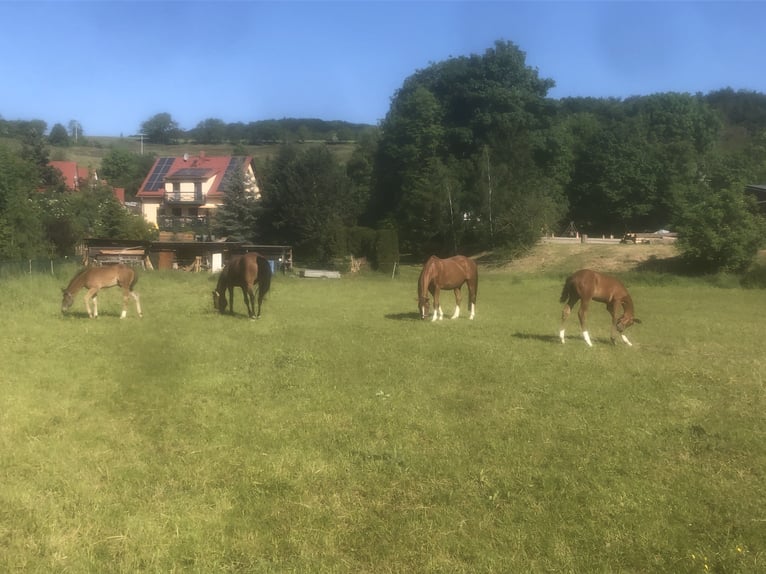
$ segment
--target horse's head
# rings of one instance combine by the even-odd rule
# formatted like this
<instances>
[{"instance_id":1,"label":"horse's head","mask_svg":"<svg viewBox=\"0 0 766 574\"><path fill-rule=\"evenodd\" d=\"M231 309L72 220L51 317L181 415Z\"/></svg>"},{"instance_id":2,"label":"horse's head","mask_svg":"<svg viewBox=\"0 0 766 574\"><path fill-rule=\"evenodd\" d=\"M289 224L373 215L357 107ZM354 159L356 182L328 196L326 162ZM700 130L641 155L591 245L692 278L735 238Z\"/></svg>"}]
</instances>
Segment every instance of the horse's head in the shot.
<instances>
[{"instance_id":1,"label":"horse's head","mask_svg":"<svg viewBox=\"0 0 766 574\"><path fill-rule=\"evenodd\" d=\"M212 291L213 301L214 308L219 310L221 313L225 312L227 305L227 301L224 291L220 292L216 290Z\"/></svg>"},{"instance_id":2,"label":"horse's head","mask_svg":"<svg viewBox=\"0 0 766 574\"><path fill-rule=\"evenodd\" d=\"M430 313L430 301L428 297L419 297L418 303L421 319L425 319L429 317Z\"/></svg>"},{"instance_id":3,"label":"horse's head","mask_svg":"<svg viewBox=\"0 0 766 574\"><path fill-rule=\"evenodd\" d=\"M635 323L640 325L641 320L632 316L632 314L626 313L621 317L619 318L616 324L616 328L619 333L622 333L626 329Z\"/></svg>"},{"instance_id":4,"label":"horse's head","mask_svg":"<svg viewBox=\"0 0 766 574\"><path fill-rule=\"evenodd\" d=\"M64 288L62 288L62 300L61 309L63 313L72 306L74 299L73 294L68 291Z\"/></svg>"}]
</instances>

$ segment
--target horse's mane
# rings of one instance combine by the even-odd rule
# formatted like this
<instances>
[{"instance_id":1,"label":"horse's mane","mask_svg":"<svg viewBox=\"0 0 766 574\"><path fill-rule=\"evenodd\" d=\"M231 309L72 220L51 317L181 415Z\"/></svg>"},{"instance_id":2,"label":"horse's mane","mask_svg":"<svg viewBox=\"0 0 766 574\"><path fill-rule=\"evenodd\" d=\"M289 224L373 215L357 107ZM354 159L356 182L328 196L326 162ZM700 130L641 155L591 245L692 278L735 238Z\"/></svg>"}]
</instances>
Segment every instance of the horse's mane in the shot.
<instances>
[{"instance_id":1,"label":"horse's mane","mask_svg":"<svg viewBox=\"0 0 766 574\"><path fill-rule=\"evenodd\" d=\"M86 267L81 270L75 275L67 286L66 291L70 293L74 293L80 289L85 280L85 276L91 268Z\"/></svg>"},{"instance_id":2,"label":"horse's mane","mask_svg":"<svg viewBox=\"0 0 766 574\"><path fill-rule=\"evenodd\" d=\"M227 288L228 284L228 276L229 266L227 265L222 268L222 269L219 275L218 282L217 281L216 292L220 293Z\"/></svg>"},{"instance_id":3,"label":"horse's mane","mask_svg":"<svg viewBox=\"0 0 766 574\"><path fill-rule=\"evenodd\" d=\"M435 256L431 256L425 263L420 275L418 285L418 294L419 300L427 296L429 285L433 277L437 259Z\"/></svg>"}]
</instances>

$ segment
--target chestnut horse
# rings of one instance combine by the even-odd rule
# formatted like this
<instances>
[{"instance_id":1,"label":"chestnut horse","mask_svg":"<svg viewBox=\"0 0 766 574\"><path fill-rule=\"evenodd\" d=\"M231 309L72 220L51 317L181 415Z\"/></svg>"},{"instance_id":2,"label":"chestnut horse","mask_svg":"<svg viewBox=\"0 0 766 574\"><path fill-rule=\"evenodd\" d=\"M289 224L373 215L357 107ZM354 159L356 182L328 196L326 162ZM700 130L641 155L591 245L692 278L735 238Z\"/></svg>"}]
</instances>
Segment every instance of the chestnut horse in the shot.
<instances>
[{"instance_id":1,"label":"chestnut horse","mask_svg":"<svg viewBox=\"0 0 766 574\"><path fill-rule=\"evenodd\" d=\"M125 318L127 314L128 299L133 298L138 315L142 317L139 295L133 290L138 278L133 268L123 264L100 267L89 267L76 274L67 287L63 289L62 314L73 304L75 294L82 288L88 289L85 295L85 306L90 318L98 318L97 296L100 289L116 286L121 287L123 292L123 306L121 318ZM93 305L92 311L90 303L92 299Z\"/></svg>"},{"instance_id":2,"label":"chestnut horse","mask_svg":"<svg viewBox=\"0 0 766 574\"><path fill-rule=\"evenodd\" d=\"M562 343L565 343L565 332L564 325L574 305L580 300L578 315L584 339L588 346L593 346L586 326L586 317L589 305L592 300L606 304L606 307L612 318L611 339L614 345L618 331L623 341L628 345L632 345L623 331L633 324L642 322L634 316L634 307L632 299L626 288L618 279L588 269L584 269L576 272L566 279L560 298L560 303L566 303L562 312L562 321L559 335ZM621 306L624 313L618 318L617 314Z\"/></svg>"},{"instance_id":3,"label":"chestnut horse","mask_svg":"<svg viewBox=\"0 0 766 574\"><path fill-rule=\"evenodd\" d=\"M260 254L253 252L233 256L221 272L216 288L213 292L213 305L223 314L229 304L230 313L233 313L233 291L235 287L241 287L249 317L255 319L260 317L262 300L269 290L272 276L271 268L268 260ZM254 287L257 282L258 286L257 312L256 314ZM225 296L228 289L229 302Z\"/></svg>"},{"instance_id":4,"label":"chestnut horse","mask_svg":"<svg viewBox=\"0 0 766 574\"><path fill-rule=\"evenodd\" d=\"M456 256L445 259L441 259L435 256L431 256L424 265L418 281L418 304L422 320L430 314L428 293L432 293L434 301L434 308L431 320L443 319L443 314L440 304L440 289L454 289L456 304L452 319L458 318L460 313L461 291L463 284L468 284L470 319L474 319L478 284L478 273L476 264L473 260L463 256Z\"/></svg>"}]
</instances>

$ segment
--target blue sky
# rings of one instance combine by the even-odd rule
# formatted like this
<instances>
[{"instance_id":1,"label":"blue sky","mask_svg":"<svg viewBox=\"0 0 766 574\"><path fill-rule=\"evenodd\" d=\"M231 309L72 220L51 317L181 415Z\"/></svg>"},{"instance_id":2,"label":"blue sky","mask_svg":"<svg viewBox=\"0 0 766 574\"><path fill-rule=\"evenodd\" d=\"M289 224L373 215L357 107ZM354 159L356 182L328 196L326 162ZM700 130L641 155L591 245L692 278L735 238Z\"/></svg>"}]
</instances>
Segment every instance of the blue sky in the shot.
<instances>
[{"instance_id":1,"label":"blue sky","mask_svg":"<svg viewBox=\"0 0 766 574\"><path fill-rule=\"evenodd\" d=\"M391 98L408 75L449 57L481 54L498 40L513 41L527 56L527 64L556 83L550 97L584 96L621 98L669 91L697 93L728 87L766 93L764 26L766 19L766 2L687 2L421 1L269 2L247 1L55 1L45 2L0 0L0 79L0 116L7 120L45 119L50 127L77 119L87 135L134 135L143 121L165 111L186 130L209 118L239 123L287 117L316 118L376 124L388 111Z\"/></svg>"}]
</instances>

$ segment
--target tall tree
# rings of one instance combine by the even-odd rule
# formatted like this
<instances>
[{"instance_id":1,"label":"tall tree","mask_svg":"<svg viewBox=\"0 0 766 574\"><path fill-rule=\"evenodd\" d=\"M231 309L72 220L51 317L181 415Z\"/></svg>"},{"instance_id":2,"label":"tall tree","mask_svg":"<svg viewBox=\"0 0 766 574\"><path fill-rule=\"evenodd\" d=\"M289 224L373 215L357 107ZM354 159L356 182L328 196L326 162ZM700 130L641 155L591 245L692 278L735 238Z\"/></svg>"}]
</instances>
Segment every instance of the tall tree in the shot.
<instances>
[{"instance_id":1,"label":"tall tree","mask_svg":"<svg viewBox=\"0 0 766 574\"><path fill-rule=\"evenodd\" d=\"M422 244L426 236L441 241L441 250L460 250L459 236L450 222L450 233L444 233L446 206L463 216L464 224L472 228L472 237L491 241L490 221L514 204L502 199L529 189L543 166L555 161L549 155L558 151L542 137L556 111L544 98L554 82L539 77L537 71L525 65L525 54L510 42L497 42L482 55L454 58L432 65L408 78L394 96L390 110L381 126L382 133L375 166L374 208L380 220L389 219L397 223L404 248L417 252L436 249L432 243ZM490 189L487 178L487 157L492 157L492 170L506 175ZM551 192L561 198L561 183L548 179L559 186ZM545 219L559 215L535 208L537 214L546 213ZM503 239L518 241L522 237L512 233ZM512 217L525 217L515 212Z\"/></svg>"},{"instance_id":2,"label":"tall tree","mask_svg":"<svg viewBox=\"0 0 766 574\"><path fill-rule=\"evenodd\" d=\"M341 227L349 227L356 224L361 211L358 202L354 200L354 190L343 167L324 145L301 150L293 145L285 145L280 150L276 158L268 163L262 173L263 210L258 221L267 240L279 243L292 244L298 253L311 257L325 259L335 254L329 252L326 245L333 241L332 235Z\"/></svg>"},{"instance_id":3,"label":"tall tree","mask_svg":"<svg viewBox=\"0 0 766 574\"><path fill-rule=\"evenodd\" d=\"M149 172L155 160L154 154L147 154L143 155L118 148L113 148L103 157L99 174L113 186L125 188L126 194L126 199L133 199L144 179Z\"/></svg>"},{"instance_id":4,"label":"tall tree","mask_svg":"<svg viewBox=\"0 0 766 574\"><path fill-rule=\"evenodd\" d=\"M257 218L260 207L253 193L248 192L243 172L236 172L223 182L225 193L223 203L216 210L212 227L214 234L237 241L256 241L258 235Z\"/></svg>"},{"instance_id":5,"label":"tall tree","mask_svg":"<svg viewBox=\"0 0 766 574\"><path fill-rule=\"evenodd\" d=\"M148 142L158 144L169 144L174 143L179 133L179 127L176 121L174 121L169 113L158 113L141 124L141 131L146 137Z\"/></svg>"},{"instance_id":6,"label":"tall tree","mask_svg":"<svg viewBox=\"0 0 766 574\"><path fill-rule=\"evenodd\" d=\"M47 253L48 246L44 239L42 223L42 214L33 200L37 192L36 184L39 177L38 167L32 162L21 158L4 146L0 146L0 258L11 259L38 257Z\"/></svg>"},{"instance_id":7,"label":"tall tree","mask_svg":"<svg viewBox=\"0 0 766 574\"><path fill-rule=\"evenodd\" d=\"M70 145L69 135L65 127L62 124L58 123L53 126L48 137L48 141L51 145L66 146Z\"/></svg>"},{"instance_id":8,"label":"tall tree","mask_svg":"<svg viewBox=\"0 0 766 574\"><path fill-rule=\"evenodd\" d=\"M196 142L202 144L219 144L226 141L227 133L226 125L221 119L209 118L201 122L191 131L191 135Z\"/></svg>"}]
</instances>

